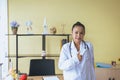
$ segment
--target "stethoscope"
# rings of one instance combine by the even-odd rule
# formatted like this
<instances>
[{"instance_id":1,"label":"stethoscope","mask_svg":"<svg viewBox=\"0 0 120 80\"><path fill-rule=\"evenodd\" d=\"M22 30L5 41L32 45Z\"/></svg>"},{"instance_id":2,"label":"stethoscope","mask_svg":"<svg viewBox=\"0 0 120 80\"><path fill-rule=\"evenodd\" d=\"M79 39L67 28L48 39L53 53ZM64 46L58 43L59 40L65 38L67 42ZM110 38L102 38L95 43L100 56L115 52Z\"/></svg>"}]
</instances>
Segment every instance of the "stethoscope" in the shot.
<instances>
[{"instance_id":1,"label":"stethoscope","mask_svg":"<svg viewBox=\"0 0 120 80\"><path fill-rule=\"evenodd\" d=\"M85 41L83 40L82 40L85 46L84 47L85 49L89 49L89 48ZM69 47L70 56L72 57L71 48L71 41Z\"/></svg>"}]
</instances>

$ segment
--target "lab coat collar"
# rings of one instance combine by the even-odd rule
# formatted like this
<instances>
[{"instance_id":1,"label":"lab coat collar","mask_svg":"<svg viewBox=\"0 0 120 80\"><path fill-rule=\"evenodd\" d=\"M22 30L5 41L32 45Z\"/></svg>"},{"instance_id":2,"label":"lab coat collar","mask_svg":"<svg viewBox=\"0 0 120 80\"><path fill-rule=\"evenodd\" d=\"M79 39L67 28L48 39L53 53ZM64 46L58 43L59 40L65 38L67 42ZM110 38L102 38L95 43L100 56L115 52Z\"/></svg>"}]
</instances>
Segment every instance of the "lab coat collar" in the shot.
<instances>
[{"instance_id":1,"label":"lab coat collar","mask_svg":"<svg viewBox=\"0 0 120 80\"><path fill-rule=\"evenodd\" d=\"M84 42L82 41L81 40L80 47L80 54L83 55L87 49L84 47L86 46ZM71 46L71 50L75 52L75 53L79 53L78 52L76 48L73 40L72 39Z\"/></svg>"}]
</instances>

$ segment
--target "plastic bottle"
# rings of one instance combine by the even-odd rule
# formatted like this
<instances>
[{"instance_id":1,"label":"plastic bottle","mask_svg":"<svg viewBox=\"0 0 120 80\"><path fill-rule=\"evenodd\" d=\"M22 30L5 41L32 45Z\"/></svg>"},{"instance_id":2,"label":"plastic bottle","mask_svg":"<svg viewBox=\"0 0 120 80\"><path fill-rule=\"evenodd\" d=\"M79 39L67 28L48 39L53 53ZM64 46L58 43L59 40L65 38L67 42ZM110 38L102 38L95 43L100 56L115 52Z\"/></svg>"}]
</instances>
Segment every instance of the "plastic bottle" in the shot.
<instances>
[{"instance_id":1,"label":"plastic bottle","mask_svg":"<svg viewBox=\"0 0 120 80\"><path fill-rule=\"evenodd\" d=\"M9 59L9 70L13 68L13 65L11 59Z\"/></svg>"}]
</instances>

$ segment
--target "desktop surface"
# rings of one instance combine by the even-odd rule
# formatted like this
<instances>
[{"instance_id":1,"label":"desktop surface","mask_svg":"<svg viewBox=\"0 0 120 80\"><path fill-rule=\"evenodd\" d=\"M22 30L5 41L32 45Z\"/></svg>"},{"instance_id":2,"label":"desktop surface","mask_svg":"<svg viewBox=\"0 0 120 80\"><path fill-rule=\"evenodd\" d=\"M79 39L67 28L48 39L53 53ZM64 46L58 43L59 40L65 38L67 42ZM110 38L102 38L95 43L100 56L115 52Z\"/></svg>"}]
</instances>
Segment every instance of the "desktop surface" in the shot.
<instances>
[{"instance_id":1,"label":"desktop surface","mask_svg":"<svg viewBox=\"0 0 120 80\"><path fill-rule=\"evenodd\" d=\"M28 79L26 80L43 80L43 77L50 77L48 76L28 76ZM58 80L63 80L63 75L55 75L56 76L60 79ZM54 76L54 75L50 75L53 76Z\"/></svg>"}]
</instances>

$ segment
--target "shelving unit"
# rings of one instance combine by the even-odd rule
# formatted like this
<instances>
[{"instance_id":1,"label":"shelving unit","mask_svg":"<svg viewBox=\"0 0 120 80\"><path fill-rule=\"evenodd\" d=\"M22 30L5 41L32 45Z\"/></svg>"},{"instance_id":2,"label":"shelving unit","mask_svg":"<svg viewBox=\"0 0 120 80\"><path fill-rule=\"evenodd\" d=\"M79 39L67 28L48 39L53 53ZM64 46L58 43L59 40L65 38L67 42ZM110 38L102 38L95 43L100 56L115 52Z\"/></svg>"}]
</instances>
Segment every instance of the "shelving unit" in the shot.
<instances>
[{"instance_id":1,"label":"shelving unit","mask_svg":"<svg viewBox=\"0 0 120 80\"><path fill-rule=\"evenodd\" d=\"M42 50L45 51L46 49L46 37L49 36L66 36L67 38L68 43L69 42L69 38L70 34L17 34L15 35L16 37L16 57L15 55L16 59L16 73L18 73L18 58L25 57L32 57L30 56L18 56L18 49L19 37L22 36L42 36ZM41 57L39 56L31 56L34 57ZM45 59L45 56L41 58ZM48 56L46 56L46 57L50 57ZM57 56L52 56L55 57ZM12 35L11 33L10 35Z\"/></svg>"}]
</instances>

